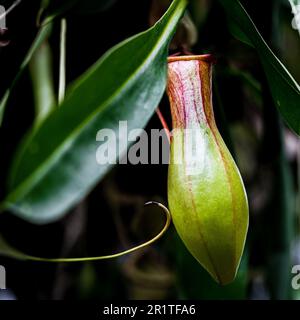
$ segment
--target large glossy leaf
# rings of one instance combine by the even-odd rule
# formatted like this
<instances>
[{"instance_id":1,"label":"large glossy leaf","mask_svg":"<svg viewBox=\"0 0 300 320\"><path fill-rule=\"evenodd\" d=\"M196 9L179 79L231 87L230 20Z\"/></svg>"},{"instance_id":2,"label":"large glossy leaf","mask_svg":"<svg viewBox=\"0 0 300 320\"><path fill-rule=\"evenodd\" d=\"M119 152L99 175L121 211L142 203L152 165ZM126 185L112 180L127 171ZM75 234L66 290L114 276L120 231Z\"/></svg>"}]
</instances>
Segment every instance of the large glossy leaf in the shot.
<instances>
[{"instance_id":1,"label":"large glossy leaf","mask_svg":"<svg viewBox=\"0 0 300 320\"><path fill-rule=\"evenodd\" d=\"M268 46L262 37L246 11L239 1L235 0L219 0L222 5L223 5L228 16L236 27L231 26L234 36L237 36L240 40L249 44L256 48L258 54L265 72L274 101L278 109L286 122L294 132L300 135L300 87L285 67Z\"/></svg>"},{"instance_id":2,"label":"large glossy leaf","mask_svg":"<svg viewBox=\"0 0 300 320\"><path fill-rule=\"evenodd\" d=\"M20 148L12 170L10 185L10 192L2 207L11 210L21 217L30 221L38 223L44 223L58 218L71 207L82 199L109 169L110 165L98 165L96 161L96 150L99 145L96 141L96 135L99 129L106 128L111 129L117 132L120 120L127 120L128 130L144 127L157 106L165 90L166 78L166 62L168 51L168 43L186 7L186 0L175 0L161 20L152 28L118 45L110 51L83 75L68 91L66 98L61 107L55 110L38 128L29 135ZM121 155L126 151L126 146L120 146Z\"/></svg>"}]
</instances>

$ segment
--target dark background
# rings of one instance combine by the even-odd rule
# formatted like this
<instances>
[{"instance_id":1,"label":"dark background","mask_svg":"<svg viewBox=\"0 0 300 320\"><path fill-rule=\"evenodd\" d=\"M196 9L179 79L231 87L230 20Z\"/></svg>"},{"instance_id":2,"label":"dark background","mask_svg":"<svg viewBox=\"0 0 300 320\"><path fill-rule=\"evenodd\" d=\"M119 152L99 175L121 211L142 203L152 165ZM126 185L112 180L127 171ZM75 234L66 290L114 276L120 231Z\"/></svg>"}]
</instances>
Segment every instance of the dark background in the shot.
<instances>
[{"instance_id":1,"label":"dark background","mask_svg":"<svg viewBox=\"0 0 300 320\"><path fill-rule=\"evenodd\" d=\"M215 110L219 129L238 162L246 185L250 202L251 224L248 242L247 253L241 275L236 284L228 289L220 289L210 281L201 269L185 251L173 230L156 245L144 252L117 260L85 264L53 265L45 263L22 262L0 257L0 264L7 268L7 284L12 295L19 299L52 299L159 298L227 298L231 299L256 298L280 298L278 291L270 282L272 270L272 253L287 250L279 244L266 240L276 238L276 226L272 227L274 214L288 201L295 202L297 161L294 148L284 148L287 161L284 174L290 177L288 200L282 198L281 184L278 180L278 157L283 147L279 136L282 131L285 143L293 146L296 138L284 127L273 108L264 76L255 51L234 39L228 31L225 14L217 1L201 1L201 5L207 10L205 18L195 23L198 34L198 40L191 50L196 54L207 52L213 53L218 60L215 70ZM32 225L6 212L0 218L0 232L16 247L29 254L46 257L69 256L88 256L109 254L129 247L151 237L163 223L159 210L154 208L144 209L143 204L150 200L166 201L167 165L142 166L121 165L115 167L80 205L58 222L41 226ZM67 82L72 82L90 66L108 49L122 40L148 28L154 4L149 0L119 0L108 9L102 12L84 14L78 9L67 13ZM283 60L296 79L300 80L299 56L300 52L299 35L290 26L292 16L289 6L274 0L252 0L243 2L265 39ZM2 200L6 191L6 176L17 145L30 127L34 118L34 107L30 75L27 70L22 76L10 100L0 132L0 195ZM36 18L40 3L36 1L23 0L7 17L9 45L0 49L0 97L10 85L37 31ZM53 55L54 77L57 85L58 72L59 36L59 20L50 39ZM259 94L234 72L238 68L250 74L263 90ZM296 238L298 224L295 209L290 217L293 222L292 239ZM168 102L164 97L160 108L170 123ZM146 129L162 127L159 121L154 115ZM0 1L7 8L12 1ZM190 8L191 15L196 22L196 16ZM287 296L291 298L294 293L289 291Z\"/></svg>"}]
</instances>

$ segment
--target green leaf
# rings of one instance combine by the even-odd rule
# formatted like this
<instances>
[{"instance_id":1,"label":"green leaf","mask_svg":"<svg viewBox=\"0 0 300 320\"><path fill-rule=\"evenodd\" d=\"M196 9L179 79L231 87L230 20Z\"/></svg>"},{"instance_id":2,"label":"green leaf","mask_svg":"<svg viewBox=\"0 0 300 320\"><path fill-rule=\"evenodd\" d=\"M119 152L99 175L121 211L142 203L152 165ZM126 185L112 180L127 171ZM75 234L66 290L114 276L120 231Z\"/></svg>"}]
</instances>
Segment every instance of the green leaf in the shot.
<instances>
[{"instance_id":1,"label":"green leaf","mask_svg":"<svg viewBox=\"0 0 300 320\"><path fill-rule=\"evenodd\" d=\"M52 54L50 46L47 40L36 51L31 60L29 67L32 81L35 104L36 114L35 121L37 125L47 116L56 105L56 99L53 81Z\"/></svg>"},{"instance_id":2,"label":"green leaf","mask_svg":"<svg viewBox=\"0 0 300 320\"><path fill-rule=\"evenodd\" d=\"M123 42L112 49L82 76L68 91L66 98L60 108L54 110L36 130L31 132L20 148L11 173L10 192L1 208L10 209L20 217L36 223L45 223L59 218L70 208L81 200L96 184L105 174L112 165L99 165L96 161L96 152L99 145L96 141L96 135L99 129L105 128L114 130L118 136L119 120L127 121L129 131L134 128L141 128L145 126L156 108L165 90L168 44L183 13L187 4L186 0L175 0L161 20L152 28ZM121 146L120 155L126 151L126 146Z\"/></svg>"},{"instance_id":3,"label":"green leaf","mask_svg":"<svg viewBox=\"0 0 300 320\"><path fill-rule=\"evenodd\" d=\"M253 47L253 45L247 36L241 29L233 20L229 19L228 18L227 24L228 22L229 29L233 36L238 39L242 42L249 46Z\"/></svg>"},{"instance_id":4,"label":"green leaf","mask_svg":"<svg viewBox=\"0 0 300 320\"><path fill-rule=\"evenodd\" d=\"M260 34L255 25L244 8L238 0L219 0L224 7L227 15L239 28L240 32L233 32L233 35L238 37L241 41L252 44L256 49L267 77L270 89L276 106L287 123L296 134L300 135L300 89L299 85L280 61L268 46Z\"/></svg>"},{"instance_id":5,"label":"green leaf","mask_svg":"<svg viewBox=\"0 0 300 320\"><path fill-rule=\"evenodd\" d=\"M11 85L6 91L0 101L0 126L1 126L4 113L6 105L7 105L10 95L15 86L23 72L31 60L32 57L36 51L41 45L49 36L51 32L52 28L52 24L48 24L48 25L42 27L39 31L29 50L24 59L20 67L18 72Z\"/></svg>"}]
</instances>

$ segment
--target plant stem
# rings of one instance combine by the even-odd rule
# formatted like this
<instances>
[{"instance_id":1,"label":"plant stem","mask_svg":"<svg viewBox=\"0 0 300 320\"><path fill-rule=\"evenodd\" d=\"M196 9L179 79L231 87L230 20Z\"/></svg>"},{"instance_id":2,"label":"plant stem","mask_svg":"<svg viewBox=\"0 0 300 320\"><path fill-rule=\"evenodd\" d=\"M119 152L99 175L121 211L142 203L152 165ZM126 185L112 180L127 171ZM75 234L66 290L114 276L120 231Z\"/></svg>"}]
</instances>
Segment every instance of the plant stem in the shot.
<instances>
[{"instance_id":1,"label":"plant stem","mask_svg":"<svg viewBox=\"0 0 300 320\"><path fill-rule=\"evenodd\" d=\"M63 101L65 96L66 80L66 39L67 23L65 18L64 17L61 21L60 45L60 54L59 75L59 89L58 98L59 106Z\"/></svg>"},{"instance_id":2,"label":"plant stem","mask_svg":"<svg viewBox=\"0 0 300 320\"><path fill-rule=\"evenodd\" d=\"M45 40L46 39L48 38L51 33L52 29L52 24L50 23L41 28L38 33L23 61L17 73L10 86L5 92L3 96L0 100L0 128L1 126L3 117L5 109L9 99L11 93L15 87L17 83L23 72L31 60L34 54Z\"/></svg>"},{"instance_id":3,"label":"plant stem","mask_svg":"<svg viewBox=\"0 0 300 320\"><path fill-rule=\"evenodd\" d=\"M40 123L48 114L56 104L55 97L54 87L53 82L52 65L52 61L51 50L48 42L46 40L37 50L33 56L30 65L30 69L33 86L34 97L35 101L36 115L36 124Z\"/></svg>"},{"instance_id":4,"label":"plant stem","mask_svg":"<svg viewBox=\"0 0 300 320\"><path fill-rule=\"evenodd\" d=\"M156 110L156 113L163 127L164 128L168 138L169 144L170 142L170 130L165 119L164 118L159 108L159 106Z\"/></svg>"}]
</instances>

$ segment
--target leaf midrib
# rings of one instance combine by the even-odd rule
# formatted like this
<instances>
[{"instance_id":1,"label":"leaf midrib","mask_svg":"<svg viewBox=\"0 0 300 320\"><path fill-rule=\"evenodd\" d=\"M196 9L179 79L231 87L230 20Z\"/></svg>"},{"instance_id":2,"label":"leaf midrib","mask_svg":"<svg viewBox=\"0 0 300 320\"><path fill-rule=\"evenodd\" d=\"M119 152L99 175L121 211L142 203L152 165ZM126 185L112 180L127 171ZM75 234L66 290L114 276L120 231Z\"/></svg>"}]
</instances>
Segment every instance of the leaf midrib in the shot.
<instances>
[{"instance_id":1,"label":"leaf midrib","mask_svg":"<svg viewBox=\"0 0 300 320\"><path fill-rule=\"evenodd\" d=\"M249 21L250 25L253 29L255 31L253 36L250 33L250 38L248 34L247 33L247 37L249 37L251 41L256 43L260 48L261 46L258 42L258 41L263 43L265 47L264 52L262 53L258 50L257 49L258 53L263 61L262 56L265 55L266 57L266 51L268 52L273 59L271 61L267 60L263 62L266 63L270 64L287 84L298 94L300 94L300 87L299 85L286 68L280 60L273 52L260 33L253 21L244 7L240 2L241 1L237 1L237 4L247 17ZM274 59L279 63L289 77L288 77L279 70L278 70L277 66L274 62ZM240 25L239 20L234 17L233 18L239 26Z\"/></svg>"},{"instance_id":2,"label":"leaf midrib","mask_svg":"<svg viewBox=\"0 0 300 320\"><path fill-rule=\"evenodd\" d=\"M16 198L24 196L26 193L26 189L29 193L34 187L44 176L47 172L48 164L52 163L56 156L59 154L58 159L64 155L60 151L64 148L65 144L74 137L78 136L86 124L90 123L93 118L102 113L103 113L116 97L120 93L124 91L131 86L133 80L144 68L148 61L151 61L152 57L161 50L162 46L159 45L164 39L169 37L166 31L173 22L171 18L179 14L180 14L180 9L184 10L185 4L185 0L180 0L176 5L175 1L171 6L176 6L175 9L171 8L169 9L174 12L166 12L164 16L151 28L143 32L124 41L109 51L103 56L102 61L99 65L101 65L110 55L110 54L134 39L149 33L150 34L156 30L161 24L163 19L168 13L170 14L170 18L161 32L161 36L157 39L156 43L139 66L123 84L108 98L99 106L75 129L70 131L70 133L56 149L49 155L48 160L46 160L31 173L24 181L19 184L13 192L9 194L7 199L4 202L4 207ZM76 87L79 87L86 77L89 77L93 71L86 76L82 78ZM35 183L30 183L36 179Z\"/></svg>"}]
</instances>

